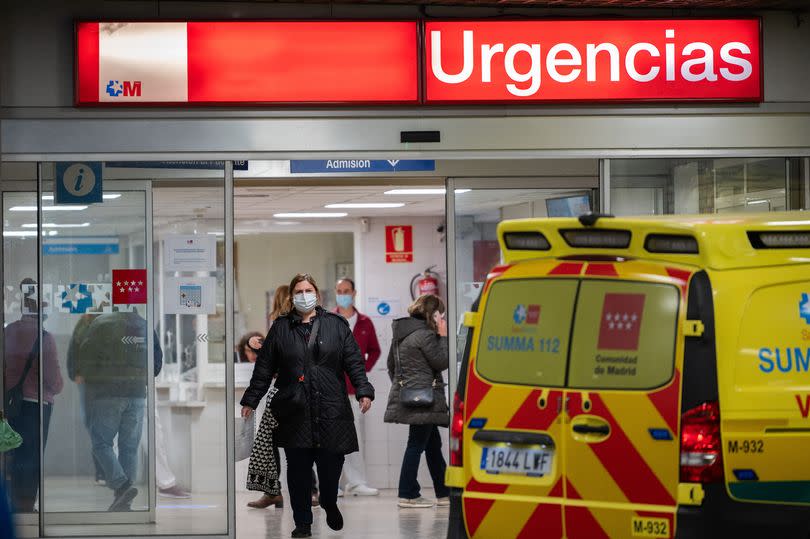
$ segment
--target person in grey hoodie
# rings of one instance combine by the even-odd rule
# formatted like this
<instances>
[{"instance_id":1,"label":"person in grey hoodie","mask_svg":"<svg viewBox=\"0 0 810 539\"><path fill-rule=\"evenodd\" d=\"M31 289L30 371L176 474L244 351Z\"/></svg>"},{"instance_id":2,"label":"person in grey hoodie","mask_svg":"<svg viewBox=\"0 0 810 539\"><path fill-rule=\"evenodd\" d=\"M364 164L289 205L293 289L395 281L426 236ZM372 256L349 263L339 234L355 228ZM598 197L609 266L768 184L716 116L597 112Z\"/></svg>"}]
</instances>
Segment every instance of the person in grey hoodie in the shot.
<instances>
[{"instance_id":1,"label":"person in grey hoodie","mask_svg":"<svg viewBox=\"0 0 810 539\"><path fill-rule=\"evenodd\" d=\"M393 321L393 338L387 364L392 386L384 419L388 423L409 424L409 435L401 469L399 484L398 505L404 508L430 508L435 503L421 496L417 475L422 453L424 452L433 482L438 506L449 506L449 491L444 481L446 467L438 426L448 427L449 423L449 412L442 372L447 370L449 363L447 325L444 319L445 307L441 299L432 295L422 295L408 309L410 316ZM418 407L402 402L402 387L416 389L433 388L433 405Z\"/></svg>"}]
</instances>

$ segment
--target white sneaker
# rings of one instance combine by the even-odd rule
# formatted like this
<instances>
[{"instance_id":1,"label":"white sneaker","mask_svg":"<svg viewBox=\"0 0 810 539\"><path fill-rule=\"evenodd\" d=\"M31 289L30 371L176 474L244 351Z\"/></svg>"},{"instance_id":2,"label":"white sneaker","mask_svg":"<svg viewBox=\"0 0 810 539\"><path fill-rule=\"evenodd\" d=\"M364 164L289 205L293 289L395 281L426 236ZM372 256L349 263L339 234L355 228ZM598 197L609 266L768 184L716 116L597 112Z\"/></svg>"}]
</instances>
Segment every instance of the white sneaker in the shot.
<instances>
[{"instance_id":1,"label":"white sneaker","mask_svg":"<svg viewBox=\"0 0 810 539\"><path fill-rule=\"evenodd\" d=\"M355 486L347 486L346 490L346 494L354 496L375 496L379 495L379 490L375 488L370 487L366 485L357 485Z\"/></svg>"},{"instance_id":2,"label":"white sneaker","mask_svg":"<svg viewBox=\"0 0 810 539\"><path fill-rule=\"evenodd\" d=\"M450 502L449 497L444 497L442 498L438 498L436 502L437 507L448 507L450 506Z\"/></svg>"},{"instance_id":3,"label":"white sneaker","mask_svg":"<svg viewBox=\"0 0 810 539\"><path fill-rule=\"evenodd\" d=\"M432 508L434 505L434 501L421 497L413 499L406 499L400 498L398 501L398 506L401 508Z\"/></svg>"},{"instance_id":4,"label":"white sneaker","mask_svg":"<svg viewBox=\"0 0 810 539\"><path fill-rule=\"evenodd\" d=\"M337 497L343 497L344 495L344 491L342 489L338 488L337 495Z\"/></svg>"}]
</instances>

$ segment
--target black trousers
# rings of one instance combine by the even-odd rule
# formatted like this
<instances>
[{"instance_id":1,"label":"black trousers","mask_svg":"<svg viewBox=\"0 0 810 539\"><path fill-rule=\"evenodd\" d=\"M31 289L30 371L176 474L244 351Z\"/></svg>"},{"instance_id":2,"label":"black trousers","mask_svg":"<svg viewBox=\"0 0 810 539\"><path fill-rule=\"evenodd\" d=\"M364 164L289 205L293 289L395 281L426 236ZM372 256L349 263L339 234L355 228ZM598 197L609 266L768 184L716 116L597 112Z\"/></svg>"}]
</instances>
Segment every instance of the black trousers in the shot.
<instances>
[{"instance_id":1,"label":"black trousers","mask_svg":"<svg viewBox=\"0 0 810 539\"><path fill-rule=\"evenodd\" d=\"M40 459L39 404L34 402L22 401L19 417L9 418L10 426L21 435L23 439L22 446L8 453L12 459L9 472L12 503L16 512L33 512L40 483ZM44 439L42 445L42 451L47 443L52 407L48 404L43 404L43 425Z\"/></svg>"},{"instance_id":2,"label":"black trousers","mask_svg":"<svg viewBox=\"0 0 810 539\"><path fill-rule=\"evenodd\" d=\"M285 450L287 465L287 481L295 525L311 525L313 520L311 500L312 492L312 466L316 465L320 492L320 503L323 508L328 509L337 506L337 494L339 481L344 461L344 454L335 453L322 449L310 449L293 448Z\"/></svg>"}]
</instances>

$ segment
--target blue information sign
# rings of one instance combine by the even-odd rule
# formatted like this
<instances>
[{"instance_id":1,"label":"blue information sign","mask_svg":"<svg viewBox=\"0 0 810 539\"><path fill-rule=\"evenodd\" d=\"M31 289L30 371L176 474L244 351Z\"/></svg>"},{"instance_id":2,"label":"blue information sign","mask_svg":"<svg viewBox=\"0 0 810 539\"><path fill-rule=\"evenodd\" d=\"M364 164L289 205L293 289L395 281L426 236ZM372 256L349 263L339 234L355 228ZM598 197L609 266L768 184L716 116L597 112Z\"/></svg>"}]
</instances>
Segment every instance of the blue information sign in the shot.
<instances>
[{"instance_id":1,"label":"blue information sign","mask_svg":"<svg viewBox=\"0 0 810 539\"><path fill-rule=\"evenodd\" d=\"M119 254L120 249L119 244L43 244L42 249L44 255L63 255L67 254L72 255L108 255Z\"/></svg>"},{"instance_id":2,"label":"blue information sign","mask_svg":"<svg viewBox=\"0 0 810 539\"><path fill-rule=\"evenodd\" d=\"M100 162L75 163L71 162L56 162L56 184L55 203L59 205L72 204L86 204L102 202L103 198L102 181L102 167Z\"/></svg>"},{"instance_id":3,"label":"blue information sign","mask_svg":"<svg viewBox=\"0 0 810 539\"><path fill-rule=\"evenodd\" d=\"M331 159L329 160L290 160L290 172L296 174L350 173L381 173L404 172L435 171L435 160L381 160L347 159Z\"/></svg>"}]
</instances>

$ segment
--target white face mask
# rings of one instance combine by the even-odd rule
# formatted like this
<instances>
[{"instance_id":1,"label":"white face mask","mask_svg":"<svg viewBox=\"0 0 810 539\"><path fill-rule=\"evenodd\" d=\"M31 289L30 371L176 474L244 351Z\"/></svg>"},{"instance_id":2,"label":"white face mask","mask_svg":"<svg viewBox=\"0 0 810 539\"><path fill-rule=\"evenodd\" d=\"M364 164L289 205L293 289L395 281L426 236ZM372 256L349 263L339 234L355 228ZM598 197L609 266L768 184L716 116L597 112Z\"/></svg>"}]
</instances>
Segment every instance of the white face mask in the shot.
<instances>
[{"instance_id":1,"label":"white face mask","mask_svg":"<svg viewBox=\"0 0 810 539\"><path fill-rule=\"evenodd\" d=\"M317 304L317 295L312 292L301 292L294 295L293 299L293 303L297 311L301 314L306 314L312 311Z\"/></svg>"}]
</instances>

